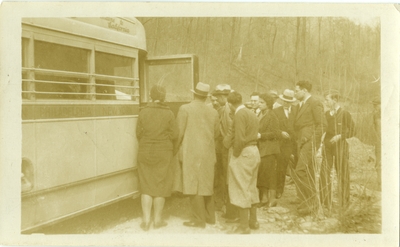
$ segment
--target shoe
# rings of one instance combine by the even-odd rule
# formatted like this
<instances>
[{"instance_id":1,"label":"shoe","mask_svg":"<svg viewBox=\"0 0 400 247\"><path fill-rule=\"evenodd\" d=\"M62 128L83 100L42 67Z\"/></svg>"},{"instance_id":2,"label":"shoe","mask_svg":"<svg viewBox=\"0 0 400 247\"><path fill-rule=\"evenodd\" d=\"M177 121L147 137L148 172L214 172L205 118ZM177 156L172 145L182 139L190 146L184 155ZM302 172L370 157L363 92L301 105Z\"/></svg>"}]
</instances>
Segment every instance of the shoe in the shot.
<instances>
[{"instance_id":1,"label":"shoe","mask_svg":"<svg viewBox=\"0 0 400 247\"><path fill-rule=\"evenodd\" d=\"M224 222L229 223L239 223L240 221L240 219L238 218L234 218L232 219L228 219Z\"/></svg>"},{"instance_id":2,"label":"shoe","mask_svg":"<svg viewBox=\"0 0 400 247\"><path fill-rule=\"evenodd\" d=\"M145 231L148 231L150 227L150 222L147 223L143 222L140 224L141 229Z\"/></svg>"},{"instance_id":3,"label":"shoe","mask_svg":"<svg viewBox=\"0 0 400 247\"><path fill-rule=\"evenodd\" d=\"M268 198L269 200L268 207L275 207L277 205L276 196L276 190L269 190L268 193Z\"/></svg>"},{"instance_id":4,"label":"shoe","mask_svg":"<svg viewBox=\"0 0 400 247\"><path fill-rule=\"evenodd\" d=\"M233 230L228 232L228 234L250 234L251 232L249 227L245 227L239 226L233 229Z\"/></svg>"},{"instance_id":5,"label":"shoe","mask_svg":"<svg viewBox=\"0 0 400 247\"><path fill-rule=\"evenodd\" d=\"M207 224L198 222L190 221L186 221L188 222L183 222L183 225L189 227L193 227L204 228L207 226L205 225Z\"/></svg>"},{"instance_id":6,"label":"shoe","mask_svg":"<svg viewBox=\"0 0 400 247\"><path fill-rule=\"evenodd\" d=\"M230 214L225 213L220 216L225 219L231 219L236 217L231 214Z\"/></svg>"},{"instance_id":7,"label":"shoe","mask_svg":"<svg viewBox=\"0 0 400 247\"><path fill-rule=\"evenodd\" d=\"M168 223L164 221L159 221L161 222L154 223L154 228L157 229L164 227L168 225Z\"/></svg>"},{"instance_id":8,"label":"shoe","mask_svg":"<svg viewBox=\"0 0 400 247\"><path fill-rule=\"evenodd\" d=\"M249 224L249 228L253 230L255 230L259 229L259 222L257 221L255 222L250 222Z\"/></svg>"}]
</instances>

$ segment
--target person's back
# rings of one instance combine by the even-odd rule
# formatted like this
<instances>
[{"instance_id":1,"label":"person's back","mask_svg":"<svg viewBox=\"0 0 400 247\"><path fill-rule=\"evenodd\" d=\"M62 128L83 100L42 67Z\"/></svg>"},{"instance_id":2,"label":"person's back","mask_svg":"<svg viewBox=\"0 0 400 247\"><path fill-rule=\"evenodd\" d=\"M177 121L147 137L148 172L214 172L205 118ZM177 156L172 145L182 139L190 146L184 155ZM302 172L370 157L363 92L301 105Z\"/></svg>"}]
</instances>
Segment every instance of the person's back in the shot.
<instances>
[{"instance_id":1,"label":"person's back","mask_svg":"<svg viewBox=\"0 0 400 247\"><path fill-rule=\"evenodd\" d=\"M138 174L141 191L141 200L143 216L143 220L139 227L146 231L150 230L152 208L154 204L154 228L159 228L168 225L162 218L162 211L165 201L165 197L170 197L172 190L173 179L172 168L172 162L175 141L178 135L178 131L174 115L170 109L163 103L165 99L166 93L165 88L160 85L154 85L150 91L150 96L153 101L140 111L136 127L136 135L139 141L139 147L137 157Z\"/></svg>"},{"instance_id":2,"label":"person's back","mask_svg":"<svg viewBox=\"0 0 400 247\"><path fill-rule=\"evenodd\" d=\"M139 140L147 141L160 141L171 140L175 137L171 136L174 134L170 126L174 124L175 118L173 112L166 106L159 104L150 103L146 108L142 109L139 116L138 123L141 126L140 133L137 134Z\"/></svg>"},{"instance_id":3,"label":"person's back","mask_svg":"<svg viewBox=\"0 0 400 247\"><path fill-rule=\"evenodd\" d=\"M242 128L235 128L234 131L235 131L234 136L233 152L235 156L239 156L241 151L244 147L257 144L258 124L258 119L256 115L250 110L244 107L237 112L234 117L234 122L236 126L240 125Z\"/></svg>"},{"instance_id":4,"label":"person's back","mask_svg":"<svg viewBox=\"0 0 400 247\"><path fill-rule=\"evenodd\" d=\"M199 82L193 91L194 95L194 99L191 103L181 106L178 112L177 119L179 130L179 135L178 142L180 146L179 151L179 158L182 170L182 191L184 195L188 195L192 206L192 220L182 223L186 226L204 228L206 223L215 223L215 219L214 202L212 196L214 192L214 170L216 161L215 142L219 135L219 116L216 110L206 105L205 102L209 92L209 85Z\"/></svg>"},{"instance_id":5,"label":"person's back","mask_svg":"<svg viewBox=\"0 0 400 247\"><path fill-rule=\"evenodd\" d=\"M202 153L202 150L207 149L208 151L210 145L215 148L214 138L216 130L219 131L219 125L215 128L215 121L217 120L219 124L219 118L217 111L212 108L208 107L201 101L194 100L190 104L182 105L179 112L186 115L186 125L185 129L181 131L182 135L182 141L185 141L186 139L191 140L195 143L198 149L194 150L190 155L198 155L201 160L204 156L204 153ZM180 121L180 127L185 125Z\"/></svg>"}]
</instances>

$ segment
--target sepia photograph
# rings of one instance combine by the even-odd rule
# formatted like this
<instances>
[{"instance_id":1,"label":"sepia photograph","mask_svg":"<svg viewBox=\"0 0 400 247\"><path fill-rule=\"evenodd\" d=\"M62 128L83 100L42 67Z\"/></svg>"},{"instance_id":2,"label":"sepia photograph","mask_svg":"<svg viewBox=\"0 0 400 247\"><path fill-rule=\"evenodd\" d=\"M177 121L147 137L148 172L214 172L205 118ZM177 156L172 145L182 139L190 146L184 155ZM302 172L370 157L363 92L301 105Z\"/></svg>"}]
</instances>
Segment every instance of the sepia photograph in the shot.
<instances>
[{"instance_id":1,"label":"sepia photograph","mask_svg":"<svg viewBox=\"0 0 400 247\"><path fill-rule=\"evenodd\" d=\"M288 5L293 11L284 10L284 5L214 3L110 4L111 12L104 4L94 13L86 13L95 3L48 4L55 12L28 10L28 6L39 8L38 4L13 3L15 7L2 5L2 13L19 6L18 16L6 20L15 29L11 38L2 39L1 50L13 55L13 71L3 67L1 113L2 137L7 133L17 151L11 155L1 142L2 169L9 170L1 176L11 181L13 190L4 194L8 207L4 203L0 212L13 218L9 239L2 237L2 242L23 245L62 244L66 245L221 246L265 245L273 235L272 245L280 245L290 240L292 246L331 246L336 241L343 246L389 246L398 244L398 130L398 94L399 56L397 44L392 38L398 39L398 27L390 25L397 11L393 5L325 5L333 8L324 13L320 5L307 8ZM230 7L229 15L220 11L218 7ZM78 236L82 241L73 242L67 236ZM14 40L13 49L5 48L10 40ZM2 34L12 28L2 24ZM60 12L64 6L68 12Z\"/></svg>"}]
</instances>

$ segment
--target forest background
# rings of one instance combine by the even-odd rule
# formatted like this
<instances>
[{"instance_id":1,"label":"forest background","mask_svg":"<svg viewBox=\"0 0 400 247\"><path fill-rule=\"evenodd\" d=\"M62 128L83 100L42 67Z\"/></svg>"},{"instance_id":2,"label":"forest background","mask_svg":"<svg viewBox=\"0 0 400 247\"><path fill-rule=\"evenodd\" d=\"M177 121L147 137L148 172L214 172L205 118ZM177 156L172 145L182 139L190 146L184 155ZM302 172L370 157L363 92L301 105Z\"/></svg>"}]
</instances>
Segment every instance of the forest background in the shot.
<instances>
[{"instance_id":1,"label":"forest background","mask_svg":"<svg viewBox=\"0 0 400 247\"><path fill-rule=\"evenodd\" d=\"M138 17L146 31L148 56L156 56L182 54L196 54L199 59L199 77L200 81L210 84L212 89L218 84L230 84L232 88L241 93L245 101L249 100L251 93L255 91L262 93L274 88L281 94L285 88L294 89L296 81L307 80L313 84L312 94L322 99L324 90L338 89L342 96L342 106L348 109L352 114L357 126L357 136L361 141L371 144L375 141L370 129L373 128L371 100L380 98L380 54L381 26L378 17L367 21L342 17L180 17L169 18Z\"/></svg>"}]
</instances>

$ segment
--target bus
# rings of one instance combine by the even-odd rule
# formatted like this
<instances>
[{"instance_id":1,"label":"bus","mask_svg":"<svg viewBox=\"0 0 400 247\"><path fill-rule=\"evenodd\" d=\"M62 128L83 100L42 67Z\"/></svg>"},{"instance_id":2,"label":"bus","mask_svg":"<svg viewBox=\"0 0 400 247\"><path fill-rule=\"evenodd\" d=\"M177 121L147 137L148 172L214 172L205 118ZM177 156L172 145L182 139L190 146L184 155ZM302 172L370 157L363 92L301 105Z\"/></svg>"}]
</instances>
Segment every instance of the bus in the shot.
<instances>
[{"instance_id":1,"label":"bus","mask_svg":"<svg viewBox=\"0 0 400 247\"><path fill-rule=\"evenodd\" d=\"M176 114L179 106L192 100L191 90L198 81L198 57L191 54L151 57L147 56L145 29L136 18L105 17L93 18L23 18L21 43L22 65L22 155L21 178L21 233L29 233L40 228L89 211L130 197L135 198L140 195L137 171L137 156L138 144L135 133L137 119L140 108L145 106L150 100L149 95L150 88L154 85L161 84L167 89L166 101Z\"/></svg>"}]
</instances>

